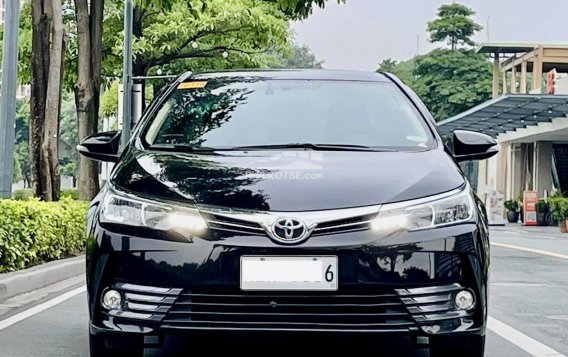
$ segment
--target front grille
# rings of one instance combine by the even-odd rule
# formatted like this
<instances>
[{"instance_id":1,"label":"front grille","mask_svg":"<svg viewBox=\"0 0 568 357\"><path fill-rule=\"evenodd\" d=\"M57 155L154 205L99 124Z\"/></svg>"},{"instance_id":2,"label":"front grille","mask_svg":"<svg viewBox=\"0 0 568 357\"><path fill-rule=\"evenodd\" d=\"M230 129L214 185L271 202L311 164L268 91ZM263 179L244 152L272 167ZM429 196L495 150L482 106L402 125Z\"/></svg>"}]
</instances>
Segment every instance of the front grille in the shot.
<instances>
[{"instance_id":1,"label":"front grille","mask_svg":"<svg viewBox=\"0 0 568 357\"><path fill-rule=\"evenodd\" d=\"M356 231L369 229L369 226L376 214L366 215L342 219L319 223L316 227L312 235L321 235L338 233Z\"/></svg>"},{"instance_id":2,"label":"front grille","mask_svg":"<svg viewBox=\"0 0 568 357\"><path fill-rule=\"evenodd\" d=\"M366 331L407 331L416 324L394 291L371 294L347 294L312 292L252 292L218 293L184 290L163 320L162 327L167 328L208 329L297 330L321 330L326 331L335 330Z\"/></svg>"},{"instance_id":3,"label":"front grille","mask_svg":"<svg viewBox=\"0 0 568 357\"><path fill-rule=\"evenodd\" d=\"M229 217L224 215L207 212L202 212L203 216L211 229L224 231L267 236L265 231L261 224L254 222L234 217ZM345 218L322 222L318 223L312 234L312 236L351 232L356 231L367 230L376 213L371 214Z\"/></svg>"},{"instance_id":4,"label":"front grille","mask_svg":"<svg viewBox=\"0 0 568 357\"><path fill-rule=\"evenodd\" d=\"M242 233L257 235L265 235L265 232L261 225L257 223L230 217L209 213L203 213L204 217L207 221L210 228L223 231Z\"/></svg>"}]
</instances>

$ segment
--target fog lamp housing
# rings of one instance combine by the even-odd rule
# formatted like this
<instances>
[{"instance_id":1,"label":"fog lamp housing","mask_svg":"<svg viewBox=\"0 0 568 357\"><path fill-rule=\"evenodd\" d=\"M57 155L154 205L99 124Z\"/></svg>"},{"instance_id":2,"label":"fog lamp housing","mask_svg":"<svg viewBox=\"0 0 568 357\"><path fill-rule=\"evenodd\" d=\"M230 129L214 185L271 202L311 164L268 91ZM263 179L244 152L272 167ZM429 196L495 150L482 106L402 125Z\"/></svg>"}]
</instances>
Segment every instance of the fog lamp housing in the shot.
<instances>
[{"instance_id":1,"label":"fog lamp housing","mask_svg":"<svg viewBox=\"0 0 568 357\"><path fill-rule=\"evenodd\" d=\"M462 310L471 310L475 305L475 297L473 293L469 290L463 290L458 292L455 296L454 302L457 309Z\"/></svg>"},{"instance_id":2,"label":"fog lamp housing","mask_svg":"<svg viewBox=\"0 0 568 357\"><path fill-rule=\"evenodd\" d=\"M120 309L122 305L122 298L121 294L117 291L112 289L109 289L104 292L102 296L101 303L101 304L105 309L112 310Z\"/></svg>"}]
</instances>

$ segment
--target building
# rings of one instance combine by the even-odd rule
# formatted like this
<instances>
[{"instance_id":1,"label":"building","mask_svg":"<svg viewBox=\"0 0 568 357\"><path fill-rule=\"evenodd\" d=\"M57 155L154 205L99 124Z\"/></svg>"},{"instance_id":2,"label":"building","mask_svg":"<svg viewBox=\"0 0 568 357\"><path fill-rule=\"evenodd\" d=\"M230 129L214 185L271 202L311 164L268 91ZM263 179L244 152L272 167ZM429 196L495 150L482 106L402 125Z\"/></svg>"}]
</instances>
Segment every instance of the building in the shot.
<instances>
[{"instance_id":1,"label":"building","mask_svg":"<svg viewBox=\"0 0 568 357\"><path fill-rule=\"evenodd\" d=\"M480 45L478 52L491 54L493 61L493 99L456 116L439 122L440 131L444 134L449 134L456 129L472 130L490 135L496 139L500 146L500 153L491 159L468 166L470 181L477 190L480 197L487 199L489 194L498 190L507 199L515 199L526 190L537 191L539 197L544 197L554 191L568 192L568 45L520 44L506 44L490 43Z\"/></svg>"}]
</instances>

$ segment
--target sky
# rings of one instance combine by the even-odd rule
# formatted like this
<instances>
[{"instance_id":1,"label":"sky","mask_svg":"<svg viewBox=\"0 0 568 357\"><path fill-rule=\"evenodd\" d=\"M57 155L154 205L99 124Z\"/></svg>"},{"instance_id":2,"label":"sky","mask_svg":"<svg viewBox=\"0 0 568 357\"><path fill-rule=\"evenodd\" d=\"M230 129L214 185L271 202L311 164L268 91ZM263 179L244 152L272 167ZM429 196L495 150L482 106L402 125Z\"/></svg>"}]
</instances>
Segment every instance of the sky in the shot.
<instances>
[{"instance_id":1,"label":"sky","mask_svg":"<svg viewBox=\"0 0 568 357\"><path fill-rule=\"evenodd\" d=\"M329 0L324 9L315 9L313 14L306 20L292 24L297 43L308 45L319 59L325 60L324 68L364 70L376 70L378 64L382 59L391 58L398 60L409 59L418 53L423 54L436 47L440 47L445 44L430 44L425 30L427 22L435 18L437 8L451 0L347 0L345 4L338 5L336 0ZM563 43L568 45L568 0L461 0L459 2L477 11L474 20L485 28L473 38L477 42L487 42L488 34L490 42ZM489 22L489 34L486 28Z\"/></svg>"}]
</instances>

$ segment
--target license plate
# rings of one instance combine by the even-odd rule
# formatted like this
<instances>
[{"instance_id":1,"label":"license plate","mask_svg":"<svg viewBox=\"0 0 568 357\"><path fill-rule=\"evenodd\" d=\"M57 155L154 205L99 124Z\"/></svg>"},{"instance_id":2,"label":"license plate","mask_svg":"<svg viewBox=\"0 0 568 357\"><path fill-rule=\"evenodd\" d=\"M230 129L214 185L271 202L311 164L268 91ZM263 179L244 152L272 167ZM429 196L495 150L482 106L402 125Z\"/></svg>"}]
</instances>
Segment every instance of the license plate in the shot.
<instances>
[{"instance_id":1,"label":"license plate","mask_svg":"<svg viewBox=\"0 0 568 357\"><path fill-rule=\"evenodd\" d=\"M323 290L332 291L337 290L338 286L337 281L337 264L338 260L336 256L298 256L294 257L288 256L242 256L240 262L241 275L240 278L240 286L242 290Z\"/></svg>"}]
</instances>

